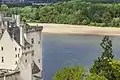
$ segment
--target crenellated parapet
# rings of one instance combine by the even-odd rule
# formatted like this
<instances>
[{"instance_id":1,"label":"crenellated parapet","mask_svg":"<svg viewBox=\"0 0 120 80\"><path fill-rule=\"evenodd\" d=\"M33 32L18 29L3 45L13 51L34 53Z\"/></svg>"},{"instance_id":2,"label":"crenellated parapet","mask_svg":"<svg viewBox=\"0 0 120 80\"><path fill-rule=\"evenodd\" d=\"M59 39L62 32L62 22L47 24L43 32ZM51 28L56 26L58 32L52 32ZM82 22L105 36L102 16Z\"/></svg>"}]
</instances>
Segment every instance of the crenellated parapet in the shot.
<instances>
[{"instance_id":1,"label":"crenellated parapet","mask_svg":"<svg viewBox=\"0 0 120 80\"><path fill-rule=\"evenodd\" d=\"M32 26L28 25L25 30L27 34L28 33L31 32L42 31L43 30L43 26L37 26L39 25L35 26Z\"/></svg>"}]
</instances>

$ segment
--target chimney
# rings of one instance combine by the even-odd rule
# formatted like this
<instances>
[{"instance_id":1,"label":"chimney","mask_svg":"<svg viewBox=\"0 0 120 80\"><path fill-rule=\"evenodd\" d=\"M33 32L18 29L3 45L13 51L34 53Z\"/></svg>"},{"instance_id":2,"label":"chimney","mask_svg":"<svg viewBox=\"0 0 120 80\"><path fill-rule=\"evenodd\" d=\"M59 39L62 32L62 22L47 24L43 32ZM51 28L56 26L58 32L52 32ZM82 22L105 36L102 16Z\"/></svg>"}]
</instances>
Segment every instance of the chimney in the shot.
<instances>
[{"instance_id":1,"label":"chimney","mask_svg":"<svg viewBox=\"0 0 120 80\"><path fill-rule=\"evenodd\" d=\"M20 43L23 47L24 45L24 25L22 25L18 28L20 28Z\"/></svg>"},{"instance_id":2,"label":"chimney","mask_svg":"<svg viewBox=\"0 0 120 80\"><path fill-rule=\"evenodd\" d=\"M20 15L13 15L12 17L15 19L17 27L18 26L20 26Z\"/></svg>"}]
</instances>

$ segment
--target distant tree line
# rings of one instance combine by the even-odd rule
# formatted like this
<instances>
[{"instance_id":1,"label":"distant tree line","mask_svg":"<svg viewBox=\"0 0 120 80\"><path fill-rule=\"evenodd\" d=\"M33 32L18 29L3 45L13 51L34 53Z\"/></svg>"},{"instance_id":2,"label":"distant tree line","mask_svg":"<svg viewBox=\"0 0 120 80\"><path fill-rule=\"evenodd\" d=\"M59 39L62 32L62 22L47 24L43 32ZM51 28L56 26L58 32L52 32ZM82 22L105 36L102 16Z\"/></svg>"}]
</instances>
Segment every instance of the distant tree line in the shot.
<instances>
[{"instance_id":1,"label":"distant tree line","mask_svg":"<svg viewBox=\"0 0 120 80\"><path fill-rule=\"evenodd\" d=\"M8 15L13 15L11 14L19 13L21 15L21 19L25 20L29 22L34 22L49 23L53 23L70 24L86 25L99 26L103 26L101 27L107 26L116 27L120 27L120 3L108 4L98 3L94 4L90 2L88 2L81 0L72 0L70 1L60 2L52 4L48 6L35 6L17 7L10 7L6 6L8 5L2 4L0 10L2 11L6 11ZM86 0L88 1L90 0Z\"/></svg>"}]
</instances>

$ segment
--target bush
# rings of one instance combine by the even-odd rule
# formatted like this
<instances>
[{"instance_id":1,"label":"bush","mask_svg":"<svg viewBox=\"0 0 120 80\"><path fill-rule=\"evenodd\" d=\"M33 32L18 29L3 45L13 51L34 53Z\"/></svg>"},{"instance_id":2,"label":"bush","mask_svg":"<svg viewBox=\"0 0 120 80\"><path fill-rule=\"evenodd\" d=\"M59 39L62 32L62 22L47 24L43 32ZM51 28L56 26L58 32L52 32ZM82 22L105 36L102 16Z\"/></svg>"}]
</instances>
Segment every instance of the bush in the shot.
<instances>
[{"instance_id":1,"label":"bush","mask_svg":"<svg viewBox=\"0 0 120 80\"><path fill-rule=\"evenodd\" d=\"M92 26L96 26L96 23L92 22L88 25Z\"/></svg>"}]
</instances>

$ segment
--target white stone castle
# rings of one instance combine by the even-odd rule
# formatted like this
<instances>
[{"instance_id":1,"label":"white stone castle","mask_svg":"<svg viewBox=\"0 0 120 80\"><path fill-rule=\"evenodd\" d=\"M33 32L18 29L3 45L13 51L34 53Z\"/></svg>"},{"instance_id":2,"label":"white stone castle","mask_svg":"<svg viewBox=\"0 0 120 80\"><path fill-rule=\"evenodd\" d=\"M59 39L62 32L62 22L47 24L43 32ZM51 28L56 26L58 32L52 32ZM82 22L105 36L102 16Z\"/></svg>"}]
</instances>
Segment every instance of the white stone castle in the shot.
<instances>
[{"instance_id":1,"label":"white stone castle","mask_svg":"<svg viewBox=\"0 0 120 80\"><path fill-rule=\"evenodd\" d=\"M25 22L20 22L20 15L14 15L11 17L7 17L3 14L0 14L0 80L42 80L42 51L41 36L41 32L43 28L42 26L31 26L27 24L23 23Z\"/></svg>"}]
</instances>

